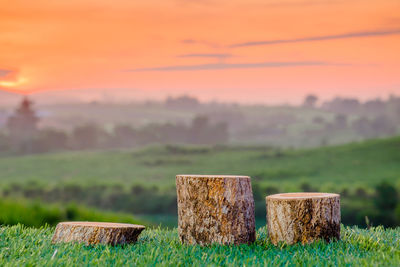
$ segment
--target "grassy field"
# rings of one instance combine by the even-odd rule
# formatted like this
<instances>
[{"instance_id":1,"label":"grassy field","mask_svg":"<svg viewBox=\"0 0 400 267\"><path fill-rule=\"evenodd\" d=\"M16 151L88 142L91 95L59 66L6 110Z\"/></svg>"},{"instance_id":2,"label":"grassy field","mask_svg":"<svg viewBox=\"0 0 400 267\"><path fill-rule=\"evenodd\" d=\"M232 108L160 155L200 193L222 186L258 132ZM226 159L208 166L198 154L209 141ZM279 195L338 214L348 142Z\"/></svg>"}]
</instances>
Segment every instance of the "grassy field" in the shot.
<instances>
[{"instance_id":1,"label":"grassy field","mask_svg":"<svg viewBox=\"0 0 400 267\"><path fill-rule=\"evenodd\" d=\"M66 244L52 245L50 241L54 229L46 227L40 229L26 228L19 226L0 228L0 262L2 266L156 266L240 266L244 265L271 266L400 266L400 228L386 230L381 227L364 230L356 228L342 227L341 241L329 243L319 242L305 246L298 245L290 246L283 245L276 247L269 242L264 228L258 230L256 243L252 245L228 246L213 245L206 247L181 245L176 230L147 230L142 233L137 244L120 247L101 246L87 247L77 244Z\"/></svg>"},{"instance_id":2,"label":"grassy field","mask_svg":"<svg viewBox=\"0 0 400 267\"><path fill-rule=\"evenodd\" d=\"M219 146L211 147L203 146L157 146L131 151L107 151L51 154L17 157L0 157L0 185L6 185L12 183L24 183L34 181L47 186L62 184L71 184L90 185L94 183L107 184L122 184L128 186L135 184L142 184L147 186L174 187L176 174L190 173L213 174L224 174L251 175L254 181L263 184L273 185L288 191L297 189L300 182L307 182L317 185L323 190L337 190L344 186L354 188L359 185L367 187L375 185L384 179L399 186L400 180L400 137L390 139L374 140L360 143L306 150L284 150L266 147L227 147Z\"/></svg>"},{"instance_id":3,"label":"grassy field","mask_svg":"<svg viewBox=\"0 0 400 267\"><path fill-rule=\"evenodd\" d=\"M400 206L398 200L398 194L400 187L400 137L372 140L366 142L304 150L282 149L267 147L231 146L180 146L166 145L154 146L136 150L116 151L71 152L18 157L0 157L0 198L9 199L15 198L65 205L76 203L102 211L121 212L135 215L137 219L150 222L154 225L176 226L176 202L175 175L187 173L248 175L252 177L253 192L256 203L256 219L258 227L265 224L265 196L276 192L318 191L341 193L342 222L347 225L365 226L370 225L400 226ZM8 208L8 220L4 214L3 221L18 222L13 214L13 208ZM376 190L383 180L391 184L380 193ZM24 223L31 226L38 224ZM46 220L50 223L55 220Z\"/></svg>"}]
</instances>

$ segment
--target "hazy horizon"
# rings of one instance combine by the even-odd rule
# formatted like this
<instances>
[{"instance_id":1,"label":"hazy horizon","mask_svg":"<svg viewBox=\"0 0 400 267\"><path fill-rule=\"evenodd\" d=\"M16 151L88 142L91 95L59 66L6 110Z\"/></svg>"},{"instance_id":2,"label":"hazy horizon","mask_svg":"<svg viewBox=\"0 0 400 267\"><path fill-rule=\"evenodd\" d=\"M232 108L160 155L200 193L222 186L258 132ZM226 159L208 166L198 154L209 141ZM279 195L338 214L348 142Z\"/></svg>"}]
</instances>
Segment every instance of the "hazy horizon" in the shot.
<instances>
[{"instance_id":1,"label":"hazy horizon","mask_svg":"<svg viewBox=\"0 0 400 267\"><path fill-rule=\"evenodd\" d=\"M39 104L63 104L86 103L96 102L101 103L109 103L120 104L129 103L158 102L162 102L169 98L178 98L184 96L193 97L197 99L202 103L211 103L253 105L268 105L275 106L288 105L293 106L302 105L305 98L309 95L315 95L318 99L319 105L327 101L330 101L336 98L347 98L356 99L362 102L378 99L385 101L391 97L400 97L400 94L392 93L385 95L378 95L370 97L367 96L361 97L357 95L349 94L327 96L323 97L317 93L310 92L292 101L286 101L283 99L260 98L253 101L241 101L241 99L231 98L211 98L184 91L180 93L171 94L167 92L162 92L159 94L151 96L137 90L128 90L114 91L111 89L77 89L75 90L52 90L36 92L27 94L28 93L0 91L0 104L4 105L6 103L10 106L15 106L23 97L27 97L33 100Z\"/></svg>"}]
</instances>

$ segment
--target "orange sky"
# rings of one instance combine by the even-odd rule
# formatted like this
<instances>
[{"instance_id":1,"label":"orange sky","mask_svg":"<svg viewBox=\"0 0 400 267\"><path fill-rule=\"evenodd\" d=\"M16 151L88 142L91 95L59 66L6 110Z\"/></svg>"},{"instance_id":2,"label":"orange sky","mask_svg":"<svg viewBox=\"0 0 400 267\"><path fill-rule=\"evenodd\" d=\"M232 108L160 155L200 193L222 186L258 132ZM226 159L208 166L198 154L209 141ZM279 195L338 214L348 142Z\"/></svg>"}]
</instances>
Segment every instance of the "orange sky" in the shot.
<instances>
[{"instance_id":1,"label":"orange sky","mask_svg":"<svg viewBox=\"0 0 400 267\"><path fill-rule=\"evenodd\" d=\"M163 98L169 94L174 95L186 93L208 100L276 103L300 101L305 93L315 93L325 98L339 95L366 98L380 96L384 97L391 93L400 95L400 0L151 0L70 0L66 1L42 0L0 0L0 90L29 93L45 90L106 90L115 95L128 93L139 98Z\"/></svg>"}]
</instances>

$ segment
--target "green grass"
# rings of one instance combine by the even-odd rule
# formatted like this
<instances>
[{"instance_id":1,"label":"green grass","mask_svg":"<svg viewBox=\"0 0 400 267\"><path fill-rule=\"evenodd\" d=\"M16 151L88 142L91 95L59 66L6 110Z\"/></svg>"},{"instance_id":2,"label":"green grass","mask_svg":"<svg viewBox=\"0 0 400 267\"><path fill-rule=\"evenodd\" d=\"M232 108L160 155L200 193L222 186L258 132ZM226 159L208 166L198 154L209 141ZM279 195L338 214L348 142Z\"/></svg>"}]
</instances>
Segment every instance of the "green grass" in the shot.
<instances>
[{"instance_id":1,"label":"green grass","mask_svg":"<svg viewBox=\"0 0 400 267\"><path fill-rule=\"evenodd\" d=\"M175 183L175 175L183 173L224 174L239 174L252 176L253 180L262 184L275 185L286 190L297 189L299 183L306 181L319 186L323 185L325 190L329 190L344 186L355 188L358 184L367 187L373 186L383 180L390 181L398 186L400 182L400 137L387 139L375 140L359 143L305 150L282 150L265 147L200 147L155 146L138 150L126 151L71 152L55 154L37 155L21 157L6 157L0 158L0 186L12 183L22 183L34 181L44 185L73 184L91 184L95 183L132 185L133 184L143 184L147 186L173 187Z\"/></svg>"},{"instance_id":2,"label":"green grass","mask_svg":"<svg viewBox=\"0 0 400 267\"><path fill-rule=\"evenodd\" d=\"M138 219L130 214L114 212L108 212L76 205L72 204L67 205L55 204L46 204L36 201L32 201L21 199L4 199L0 198L0 225L8 225L23 224L28 226L39 227L45 225L56 225L58 222L70 220L77 221L93 221L116 222L138 224L148 224L146 219Z\"/></svg>"},{"instance_id":3,"label":"green grass","mask_svg":"<svg viewBox=\"0 0 400 267\"><path fill-rule=\"evenodd\" d=\"M177 226L178 224L178 218L177 214L148 214L146 215L135 215L135 218L142 221L151 223L155 226L159 226L165 228L173 228ZM263 227L266 223L265 214L264 216L257 215L255 219L256 228Z\"/></svg>"},{"instance_id":4,"label":"green grass","mask_svg":"<svg viewBox=\"0 0 400 267\"><path fill-rule=\"evenodd\" d=\"M269 242L264 227L258 230L256 243L252 245L228 246L213 245L205 247L180 245L176 230L147 230L142 233L137 244L122 247L100 246L88 247L78 244L63 244L53 245L50 241L54 229L47 227L38 229L28 228L19 225L12 227L0 227L0 265L5 266L154 266L252 266L384 266L400 266L400 228L394 229L385 229L381 227L364 230L356 228L342 227L341 241L329 243L319 242L304 246L300 245L275 247Z\"/></svg>"}]
</instances>

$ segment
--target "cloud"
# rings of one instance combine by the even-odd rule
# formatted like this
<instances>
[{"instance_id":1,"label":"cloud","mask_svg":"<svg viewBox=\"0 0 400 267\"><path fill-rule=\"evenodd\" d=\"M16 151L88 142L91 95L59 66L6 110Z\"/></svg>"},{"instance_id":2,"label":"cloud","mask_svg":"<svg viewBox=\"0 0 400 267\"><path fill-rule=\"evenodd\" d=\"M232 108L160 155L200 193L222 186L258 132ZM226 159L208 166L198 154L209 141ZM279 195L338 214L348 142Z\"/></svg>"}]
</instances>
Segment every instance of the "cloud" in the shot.
<instances>
[{"instance_id":1,"label":"cloud","mask_svg":"<svg viewBox=\"0 0 400 267\"><path fill-rule=\"evenodd\" d=\"M175 1L178 5L185 6L193 5L200 6L215 6L218 2L219 1L211 0L175 0Z\"/></svg>"},{"instance_id":2,"label":"cloud","mask_svg":"<svg viewBox=\"0 0 400 267\"><path fill-rule=\"evenodd\" d=\"M395 30L390 30L368 31L356 32L333 35L326 35L306 37L301 38L287 39L279 39L273 40L257 41L238 43L230 45L231 48L242 47L256 46L269 45L284 44L291 43L308 42L321 41L330 40L343 39L356 38L373 37L377 36L400 35L400 29L393 29Z\"/></svg>"},{"instance_id":3,"label":"cloud","mask_svg":"<svg viewBox=\"0 0 400 267\"><path fill-rule=\"evenodd\" d=\"M179 55L176 57L183 58L219 58L217 59L228 58L233 57L233 55L228 53L193 53L191 54L185 54Z\"/></svg>"},{"instance_id":4,"label":"cloud","mask_svg":"<svg viewBox=\"0 0 400 267\"><path fill-rule=\"evenodd\" d=\"M0 69L0 77L4 77L8 75L14 71L4 69Z\"/></svg>"},{"instance_id":5,"label":"cloud","mask_svg":"<svg viewBox=\"0 0 400 267\"><path fill-rule=\"evenodd\" d=\"M300 66L326 66L341 65L343 66L348 64L341 64L322 61L289 61L287 62L270 62L248 63L214 63L208 64L186 65L173 65L160 67L140 68L128 70L127 71L137 72L152 71L188 71L211 70L241 69L267 68L295 67Z\"/></svg>"},{"instance_id":6,"label":"cloud","mask_svg":"<svg viewBox=\"0 0 400 267\"><path fill-rule=\"evenodd\" d=\"M278 0L280 1L276 1L268 2L263 4L264 7L304 7L318 5L335 4L339 3L343 3L344 1L327 0L327 1L320 0L316 0L296 1L286 1Z\"/></svg>"},{"instance_id":7,"label":"cloud","mask_svg":"<svg viewBox=\"0 0 400 267\"><path fill-rule=\"evenodd\" d=\"M182 43L187 44L193 44L197 42L196 40L190 39L185 39L181 41Z\"/></svg>"},{"instance_id":8,"label":"cloud","mask_svg":"<svg viewBox=\"0 0 400 267\"><path fill-rule=\"evenodd\" d=\"M390 26L393 27L400 27L400 17L389 17L391 18L387 18L385 21L389 28Z\"/></svg>"},{"instance_id":9,"label":"cloud","mask_svg":"<svg viewBox=\"0 0 400 267\"><path fill-rule=\"evenodd\" d=\"M206 41L191 39L183 39L185 40L181 40L181 43L188 45L202 45L213 48L218 48L222 46L216 43Z\"/></svg>"}]
</instances>

